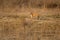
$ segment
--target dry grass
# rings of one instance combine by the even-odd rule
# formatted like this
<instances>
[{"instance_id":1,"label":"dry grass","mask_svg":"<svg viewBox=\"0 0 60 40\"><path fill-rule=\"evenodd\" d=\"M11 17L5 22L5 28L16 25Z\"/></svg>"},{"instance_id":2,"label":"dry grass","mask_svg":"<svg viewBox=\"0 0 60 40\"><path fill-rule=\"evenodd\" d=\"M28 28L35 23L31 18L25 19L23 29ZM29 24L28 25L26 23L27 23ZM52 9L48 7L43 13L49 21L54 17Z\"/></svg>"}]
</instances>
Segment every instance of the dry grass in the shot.
<instances>
[{"instance_id":1,"label":"dry grass","mask_svg":"<svg viewBox=\"0 0 60 40\"><path fill-rule=\"evenodd\" d=\"M56 0L49 0L51 1L47 0L40 0L42 1L38 0L32 0L34 1L30 0L29 1L27 0L0 0L0 40L60 40L60 1ZM32 19L34 18L30 18L30 14L31 12L35 12L39 14L39 20L36 18Z\"/></svg>"},{"instance_id":2,"label":"dry grass","mask_svg":"<svg viewBox=\"0 0 60 40\"><path fill-rule=\"evenodd\" d=\"M20 15L16 15L14 14L13 16L11 13L10 15L7 14L7 15L4 15L3 16L2 15L0 16L0 40L59 40L60 39L60 15L57 14L60 14L60 13L57 13L58 12L54 13L54 12L48 10L48 11L43 11L41 12L41 10L38 10L38 11L36 9L37 13L39 13L40 14L40 19L38 20L37 19L30 19L30 17L29 17L29 12L24 12L23 14L22 13L20 14L18 13ZM27 13L25 14L25 13ZM47 14L47 13L49 13ZM34 9L35 10L35 9ZM26 15L27 14L27 15Z\"/></svg>"}]
</instances>

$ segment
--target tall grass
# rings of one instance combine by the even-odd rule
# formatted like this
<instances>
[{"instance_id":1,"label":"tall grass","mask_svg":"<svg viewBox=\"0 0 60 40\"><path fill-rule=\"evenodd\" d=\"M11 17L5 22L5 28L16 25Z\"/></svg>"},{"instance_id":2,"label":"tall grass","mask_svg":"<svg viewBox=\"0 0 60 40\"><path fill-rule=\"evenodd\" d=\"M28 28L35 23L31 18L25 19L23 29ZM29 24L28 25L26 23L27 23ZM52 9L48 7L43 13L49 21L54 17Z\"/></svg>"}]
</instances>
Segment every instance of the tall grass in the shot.
<instances>
[{"instance_id":1,"label":"tall grass","mask_svg":"<svg viewBox=\"0 0 60 40\"><path fill-rule=\"evenodd\" d=\"M39 7L40 8L44 6L45 4L45 6L48 5L52 5L52 3L55 3L60 4L59 0L0 0L0 8L1 6L4 7L13 7L13 8L17 6L21 7L19 8L24 7Z\"/></svg>"}]
</instances>

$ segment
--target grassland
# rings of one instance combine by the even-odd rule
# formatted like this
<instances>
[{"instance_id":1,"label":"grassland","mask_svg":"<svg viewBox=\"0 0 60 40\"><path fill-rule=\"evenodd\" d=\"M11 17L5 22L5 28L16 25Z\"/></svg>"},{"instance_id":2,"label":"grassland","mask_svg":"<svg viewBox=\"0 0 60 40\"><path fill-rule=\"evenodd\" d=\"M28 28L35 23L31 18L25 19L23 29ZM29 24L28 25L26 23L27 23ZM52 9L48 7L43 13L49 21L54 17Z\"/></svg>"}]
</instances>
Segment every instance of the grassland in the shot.
<instances>
[{"instance_id":1,"label":"grassland","mask_svg":"<svg viewBox=\"0 0 60 40\"><path fill-rule=\"evenodd\" d=\"M34 1L30 0L0 0L0 40L60 40L60 1L58 0L32 0ZM39 19L35 18L34 20L34 18L30 18L30 13L32 12L40 14L39 15Z\"/></svg>"},{"instance_id":2,"label":"grassland","mask_svg":"<svg viewBox=\"0 0 60 40\"><path fill-rule=\"evenodd\" d=\"M33 9L22 9L22 11L20 10L21 11L16 11L16 10L12 12L8 12L8 10L6 11L7 10L3 10L5 11L0 13L1 14L0 17L0 40L60 40L60 14L59 9L56 9L52 10L54 9L49 9L45 10L44 8L42 9L35 8ZM40 17L39 15L39 20L35 19L31 19L29 15L32 10L33 10L37 13L39 13ZM19 9L18 8L18 10L19 10ZM13 14L12 15L12 13L13 13ZM26 18L27 18L27 19L26 20Z\"/></svg>"}]
</instances>

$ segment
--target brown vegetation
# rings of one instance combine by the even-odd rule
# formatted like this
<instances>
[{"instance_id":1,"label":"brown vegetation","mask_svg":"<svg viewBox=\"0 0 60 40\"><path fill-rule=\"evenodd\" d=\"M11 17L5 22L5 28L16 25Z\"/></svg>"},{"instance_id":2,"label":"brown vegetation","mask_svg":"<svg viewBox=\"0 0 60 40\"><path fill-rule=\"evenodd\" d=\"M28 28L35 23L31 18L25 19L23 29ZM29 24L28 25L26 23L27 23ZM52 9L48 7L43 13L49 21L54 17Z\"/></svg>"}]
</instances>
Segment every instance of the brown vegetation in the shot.
<instances>
[{"instance_id":1,"label":"brown vegetation","mask_svg":"<svg viewBox=\"0 0 60 40\"><path fill-rule=\"evenodd\" d=\"M58 0L0 0L0 40L60 40L60 8L59 10L60 6L60 1ZM30 18L30 15L32 15L32 18ZM29 14L32 12L34 14ZM39 19L36 18L37 16L38 18Z\"/></svg>"}]
</instances>

